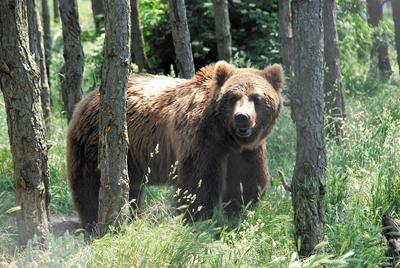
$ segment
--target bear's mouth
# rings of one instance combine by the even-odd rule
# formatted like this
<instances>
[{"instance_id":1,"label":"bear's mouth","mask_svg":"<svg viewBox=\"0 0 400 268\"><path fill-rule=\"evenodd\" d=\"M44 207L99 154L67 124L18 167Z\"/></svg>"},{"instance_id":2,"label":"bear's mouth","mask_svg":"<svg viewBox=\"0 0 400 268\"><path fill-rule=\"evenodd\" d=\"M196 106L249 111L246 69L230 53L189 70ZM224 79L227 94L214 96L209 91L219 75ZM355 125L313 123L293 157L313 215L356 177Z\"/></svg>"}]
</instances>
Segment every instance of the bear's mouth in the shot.
<instances>
[{"instance_id":1,"label":"bear's mouth","mask_svg":"<svg viewBox=\"0 0 400 268\"><path fill-rule=\"evenodd\" d=\"M252 128L237 128L236 131L236 135L242 138L247 138L251 136L252 132Z\"/></svg>"}]
</instances>

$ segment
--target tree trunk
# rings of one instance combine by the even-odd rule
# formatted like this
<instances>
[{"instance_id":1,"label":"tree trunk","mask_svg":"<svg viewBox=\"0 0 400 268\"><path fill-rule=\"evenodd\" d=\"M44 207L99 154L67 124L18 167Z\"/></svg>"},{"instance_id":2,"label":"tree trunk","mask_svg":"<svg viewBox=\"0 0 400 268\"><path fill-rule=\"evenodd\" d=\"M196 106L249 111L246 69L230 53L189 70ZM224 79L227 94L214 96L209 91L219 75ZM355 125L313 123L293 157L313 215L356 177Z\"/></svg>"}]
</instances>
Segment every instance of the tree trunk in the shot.
<instances>
[{"instance_id":1,"label":"tree trunk","mask_svg":"<svg viewBox=\"0 0 400 268\"><path fill-rule=\"evenodd\" d=\"M170 12L170 22L172 30L172 34L179 73L179 77L189 79L193 77L195 73L189 30L187 21L185 4L184 0L168 0Z\"/></svg>"},{"instance_id":2,"label":"tree trunk","mask_svg":"<svg viewBox=\"0 0 400 268\"><path fill-rule=\"evenodd\" d=\"M397 60L399 68L399 73L400 71L400 1L396 0L398 1L394 0L396 1L392 1L392 12L395 28L395 37L397 56Z\"/></svg>"},{"instance_id":3,"label":"tree trunk","mask_svg":"<svg viewBox=\"0 0 400 268\"><path fill-rule=\"evenodd\" d=\"M97 227L99 234L104 234L109 224L116 220L119 213L123 210L121 214L127 214L126 207L128 203L129 182L127 168L127 161L128 147L126 117L126 96L130 63L130 0L124 0L115 2L112 0L105 0L105 17L106 21L104 55L104 61L102 73L102 83L100 89L99 140L99 166L101 175L100 182L99 196L98 225Z\"/></svg>"},{"instance_id":4,"label":"tree trunk","mask_svg":"<svg viewBox=\"0 0 400 268\"><path fill-rule=\"evenodd\" d=\"M42 15L43 23L44 39L45 57L46 61L46 65L47 77L50 77L49 70L50 65L51 61L51 52L52 44L51 29L50 14L49 9L48 0L42 0Z\"/></svg>"},{"instance_id":5,"label":"tree trunk","mask_svg":"<svg viewBox=\"0 0 400 268\"><path fill-rule=\"evenodd\" d=\"M388 249L386 253L386 256L390 258L392 266L383 266L386 267L399 267L400 263L400 222L393 218L390 214L386 213L385 213L382 218L382 233L385 237L387 239L388 245Z\"/></svg>"},{"instance_id":6,"label":"tree trunk","mask_svg":"<svg viewBox=\"0 0 400 268\"><path fill-rule=\"evenodd\" d=\"M58 22L59 20L59 1L57 0L53 0L53 10L54 16L53 18L54 22Z\"/></svg>"},{"instance_id":7,"label":"tree trunk","mask_svg":"<svg viewBox=\"0 0 400 268\"><path fill-rule=\"evenodd\" d=\"M292 117L296 125L297 140L296 155L296 162L292 182L292 199L294 211L295 239L295 245L301 245L297 249L301 256L308 256L312 254L316 245L323 240L325 180L326 158L324 139L323 86L324 69L323 24L322 14L323 8L323 0L306 1L302 0L292 0L294 49L295 53L294 73L294 81L290 100Z\"/></svg>"},{"instance_id":8,"label":"tree trunk","mask_svg":"<svg viewBox=\"0 0 400 268\"><path fill-rule=\"evenodd\" d=\"M377 55L378 59L378 68L384 76L390 76L392 73L390 62L388 54L388 46L387 42L376 40L375 39L375 43L373 47L372 56ZM383 0L367 0L368 18L368 23L374 27L378 27L380 22L383 18Z\"/></svg>"},{"instance_id":9,"label":"tree trunk","mask_svg":"<svg viewBox=\"0 0 400 268\"><path fill-rule=\"evenodd\" d=\"M40 69L41 87L41 102L42 106L43 116L46 122L50 119L50 91L48 83L47 70L46 68L45 53L43 35L43 31L40 18L37 2L36 0L28 0L27 3L28 20L29 32L29 43L31 52L34 54L35 61L37 65Z\"/></svg>"},{"instance_id":10,"label":"tree trunk","mask_svg":"<svg viewBox=\"0 0 400 268\"><path fill-rule=\"evenodd\" d=\"M285 72L287 83L287 87L290 88L290 83L293 78L293 42L292 25L291 4L291 0L279 0L279 32L280 36L281 46L282 61Z\"/></svg>"},{"instance_id":11,"label":"tree trunk","mask_svg":"<svg viewBox=\"0 0 400 268\"><path fill-rule=\"evenodd\" d=\"M68 123L72 116L75 105L82 99L83 91L83 81L84 59L84 55L81 40L81 29L79 23L79 18L77 2L76 0L59 0L60 13L61 17L64 43L65 76L62 82L62 95L64 104L64 108L67 113Z\"/></svg>"},{"instance_id":12,"label":"tree trunk","mask_svg":"<svg viewBox=\"0 0 400 268\"><path fill-rule=\"evenodd\" d=\"M337 137L341 135L343 126L343 122L345 118L345 105L344 86L342 80L340 65L340 54L336 24L336 0L325 0L323 13L324 23L324 52L325 64L324 83L325 105L325 112L326 110L328 124L327 125L327 133Z\"/></svg>"},{"instance_id":13,"label":"tree trunk","mask_svg":"<svg viewBox=\"0 0 400 268\"><path fill-rule=\"evenodd\" d=\"M144 48L144 41L142 29L140 20L139 7L139 0L130 0L131 8L131 56L135 58L135 61L139 68L139 72L143 72L144 70L148 68L148 64L147 59Z\"/></svg>"},{"instance_id":14,"label":"tree trunk","mask_svg":"<svg viewBox=\"0 0 400 268\"><path fill-rule=\"evenodd\" d=\"M104 13L103 0L91 0L93 17L95 25L95 29L97 33L101 33L103 31L104 25Z\"/></svg>"},{"instance_id":15,"label":"tree trunk","mask_svg":"<svg viewBox=\"0 0 400 268\"><path fill-rule=\"evenodd\" d=\"M224 60L229 62L231 59L232 53L231 51L232 43L230 31L230 24L228 4L228 0L213 0L214 11L215 27L217 43L218 59L220 60Z\"/></svg>"},{"instance_id":16,"label":"tree trunk","mask_svg":"<svg viewBox=\"0 0 400 268\"><path fill-rule=\"evenodd\" d=\"M41 238L45 237L49 234L48 207L50 197L48 189L49 185L49 170L47 160L47 147L44 136L44 125L41 114L40 87L40 71L29 49L27 7L25 1L17 0L12 2L0 0L0 87L3 93L6 107L8 129L11 150L13 158L15 187L16 191L16 206L21 208L17 211L17 222L19 238L19 243L23 245L36 234Z\"/></svg>"}]
</instances>

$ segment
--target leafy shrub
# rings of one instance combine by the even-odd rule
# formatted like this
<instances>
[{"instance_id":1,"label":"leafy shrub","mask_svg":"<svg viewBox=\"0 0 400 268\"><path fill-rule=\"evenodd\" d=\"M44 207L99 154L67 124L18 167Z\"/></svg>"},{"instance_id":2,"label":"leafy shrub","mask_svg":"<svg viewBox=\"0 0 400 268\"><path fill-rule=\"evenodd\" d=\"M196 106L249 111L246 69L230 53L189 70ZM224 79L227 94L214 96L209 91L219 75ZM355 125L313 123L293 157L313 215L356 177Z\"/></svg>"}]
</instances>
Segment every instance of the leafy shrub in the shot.
<instances>
[{"instance_id":1,"label":"leafy shrub","mask_svg":"<svg viewBox=\"0 0 400 268\"><path fill-rule=\"evenodd\" d=\"M388 18L383 20L378 27L372 27L367 22L366 4L359 1L349 0L338 0L338 19L337 23L341 54L341 64L344 82L348 91L353 94L366 92L376 88L377 83L380 83L376 59L371 57L371 52L374 47L374 42L385 42L394 43L394 28L392 20Z\"/></svg>"},{"instance_id":2,"label":"leafy shrub","mask_svg":"<svg viewBox=\"0 0 400 268\"><path fill-rule=\"evenodd\" d=\"M341 58L341 64L344 82L348 90L352 92L362 91L364 84L367 79L369 71L370 52L372 48L373 38L373 30L365 21L361 15L344 12L338 12L339 16L338 21L338 33L340 42Z\"/></svg>"},{"instance_id":3,"label":"leafy shrub","mask_svg":"<svg viewBox=\"0 0 400 268\"><path fill-rule=\"evenodd\" d=\"M103 50L105 34L103 32L101 35L97 36L94 29L89 31L84 31L82 35L82 41L84 45L85 58L84 91L90 91L97 88L101 82L101 71L103 60Z\"/></svg>"},{"instance_id":4,"label":"leafy shrub","mask_svg":"<svg viewBox=\"0 0 400 268\"><path fill-rule=\"evenodd\" d=\"M249 1L233 0L229 2L229 8L231 25L232 45L233 54L237 57L242 58L244 62L250 61L256 66L261 68L270 63L280 61L280 55L278 33L277 0L271 0L265 1L259 0ZM140 2L140 12L142 23L145 42L145 48L150 62L150 66L153 66L153 72L162 72L166 74L170 73L171 65L174 65L175 56L168 15L168 8L166 1L146 0ZM191 36L193 56L196 69L212 62L218 61L215 31L213 6L211 1L191 0L187 0L186 3L188 23Z\"/></svg>"},{"instance_id":5,"label":"leafy shrub","mask_svg":"<svg viewBox=\"0 0 400 268\"><path fill-rule=\"evenodd\" d=\"M271 63L279 62L281 58L280 55L279 26L278 17L278 1L272 0L255 0L251 1L233 0L230 3L230 11L231 31L233 42L233 52L239 53L240 57L250 61L257 67L262 68Z\"/></svg>"}]
</instances>

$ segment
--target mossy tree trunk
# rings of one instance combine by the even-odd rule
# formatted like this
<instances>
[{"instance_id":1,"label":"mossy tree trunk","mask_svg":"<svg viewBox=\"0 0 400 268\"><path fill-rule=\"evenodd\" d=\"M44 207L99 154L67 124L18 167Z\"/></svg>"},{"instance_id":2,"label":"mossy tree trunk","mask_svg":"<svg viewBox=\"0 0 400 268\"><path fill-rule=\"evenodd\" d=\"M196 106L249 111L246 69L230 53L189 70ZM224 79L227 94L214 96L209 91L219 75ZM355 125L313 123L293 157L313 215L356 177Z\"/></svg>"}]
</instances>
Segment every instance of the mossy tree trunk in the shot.
<instances>
[{"instance_id":1,"label":"mossy tree trunk","mask_svg":"<svg viewBox=\"0 0 400 268\"><path fill-rule=\"evenodd\" d=\"M43 0L41 1L42 7L42 18L43 22L44 42L45 53L46 65L47 77L50 77L49 73L49 69L51 61L51 53L52 43L51 28L51 24L49 7L48 0Z\"/></svg>"},{"instance_id":2,"label":"mossy tree trunk","mask_svg":"<svg viewBox=\"0 0 400 268\"><path fill-rule=\"evenodd\" d=\"M127 161L128 147L126 117L126 96L130 63L130 0L115 1L111 0L105 0L105 14L106 26L105 33L104 60L102 75L102 83L100 89L99 140L99 166L101 175L100 178L98 221L97 229L100 234L104 234L107 229L108 225L117 219L119 213L126 214L126 204L128 204L129 182L127 168Z\"/></svg>"},{"instance_id":3,"label":"mossy tree trunk","mask_svg":"<svg viewBox=\"0 0 400 268\"><path fill-rule=\"evenodd\" d=\"M378 68L381 74L382 74L386 77L391 75L392 73L390 62L388 54L388 46L387 42L379 40L375 40L372 53L371 53L373 57L377 56L378 60ZM383 0L367 0L368 23L374 27L378 27L380 22L383 18Z\"/></svg>"},{"instance_id":4,"label":"mossy tree trunk","mask_svg":"<svg viewBox=\"0 0 400 268\"><path fill-rule=\"evenodd\" d=\"M135 62L138 66L139 72L142 72L148 68L148 63L144 48L144 41L141 23L140 21L139 4L139 0L130 0L131 8L131 57L135 59L134 63Z\"/></svg>"},{"instance_id":5,"label":"mossy tree trunk","mask_svg":"<svg viewBox=\"0 0 400 268\"><path fill-rule=\"evenodd\" d=\"M79 18L77 2L76 0L59 0L59 4L62 24L62 28L64 43L65 76L62 82L62 96L64 104L64 108L67 114L68 123L72 116L75 105L82 99L83 89L84 56L81 39L81 30L79 22Z\"/></svg>"},{"instance_id":6,"label":"mossy tree trunk","mask_svg":"<svg viewBox=\"0 0 400 268\"><path fill-rule=\"evenodd\" d=\"M287 87L290 88L290 84L293 78L293 42L292 25L291 4L291 0L279 0L278 4L279 6L279 14L278 12L279 20L279 32L281 45L281 49L282 61L285 72L287 83Z\"/></svg>"},{"instance_id":7,"label":"mossy tree trunk","mask_svg":"<svg viewBox=\"0 0 400 268\"><path fill-rule=\"evenodd\" d=\"M324 200L325 188L326 156L324 140L324 113L323 108L324 93L323 89L324 67L324 54L323 19L322 15L324 0L305 1L301 0L292 0L294 51L294 70L295 74L290 97L292 119L296 125L297 142L296 151L296 162L291 187L294 213L295 243L300 256L308 256L312 254L316 245L324 239Z\"/></svg>"},{"instance_id":8,"label":"mossy tree trunk","mask_svg":"<svg viewBox=\"0 0 400 268\"><path fill-rule=\"evenodd\" d=\"M229 15L228 0L213 0L214 12L215 26L216 38L217 42L218 60L224 60L229 62L231 60L232 52L231 53L232 47L232 42L230 30L230 22Z\"/></svg>"},{"instance_id":9,"label":"mossy tree trunk","mask_svg":"<svg viewBox=\"0 0 400 268\"><path fill-rule=\"evenodd\" d=\"M16 212L19 242L22 246L35 235L41 238L45 237L49 234L48 211L48 206L50 198L49 189L49 171L47 159L47 148L44 135L44 124L41 113L40 88L40 70L30 52L28 34L28 22L26 1L17 0L13 1L0 1L0 87L3 93L6 108L8 129L11 150L13 159L16 196L16 206L21 208Z\"/></svg>"},{"instance_id":10,"label":"mossy tree trunk","mask_svg":"<svg viewBox=\"0 0 400 268\"><path fill-rule=\"evenodd\" d=\"M392 2L392 13L394 22L395 30L395 37L397 56L397 60L399 68L399 73L400 71L400 2L399 0L395 0L393 1Z\"/></svg>"},{"instance_id":11,"label":"mossy tree trunk","mask_svg":"<svg viewBox=\"0 0 400 268\"><path fill-rule=\"evenodd\" d=\"M340 64L340 54L337 30L336 25L336 0L325 0L323 13L324 23L324 48L325 68L324 79L325 109L327 116L327 134L337 137L341 136L343 128L343 123L345 119L345 103L344 86L342 79Z\"/></svg>"},{"instance_id":12,"label":"mossy tree trunk","mask_svg":"<svg viewBox=\"0 0 400 268\"><path fill-rule=\"evenodd\" d=\"M91 0L92 9L93 17L95 25L95 29L97 33L101 33L104 27L104 11L103 0Z\"/></svg>"},{"instance_id":13,"label":"mossy tree trunk","mask_svg":"<svg viewBox=\"0 0 400 268\"><path fill-rule=\"evenodd\" d=\"M169 14L173 40L176 58L179 71L179 77L189 79L193 77L195 73L194 63L193 58L190 37L187 20L186 13L186 9L184 0L168 0L170 10Z\"/></svg>"},{"instance_id":14,"label":"mossy tree trunk","mask_svg":"<svg viewBox=\"0 0 400 268\"><path fill-rule=\"evenodd\" d=\"M47 74L44 45L43 32L37 1L35 0L28 0L27 3L28 18L29 34L29 41L30 49L34 56L36 63L40 67L41 89L41 100L43 115L46 122L50 119L50 91Z\"/></svg>"}]
</instances>

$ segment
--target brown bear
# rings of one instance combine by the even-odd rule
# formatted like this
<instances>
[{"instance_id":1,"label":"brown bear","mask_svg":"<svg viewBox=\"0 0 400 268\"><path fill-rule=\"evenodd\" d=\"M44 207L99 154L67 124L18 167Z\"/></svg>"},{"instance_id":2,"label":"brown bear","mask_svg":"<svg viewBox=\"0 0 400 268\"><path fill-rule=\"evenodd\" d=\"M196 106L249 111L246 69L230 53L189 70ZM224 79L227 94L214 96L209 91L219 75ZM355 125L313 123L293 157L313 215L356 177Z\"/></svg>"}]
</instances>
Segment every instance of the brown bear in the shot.
<instances>
[{"instance_id":1,"label":"brown bear","mask_svg":"<svg viewBox=\"0 0 400 268\"><path fill-rule=\"evenodd\" d=\"M282 67L278 65L273 65L261 70L249 68L237 68L221 60L214 66L207 66L198 71L192 80L180 79L163 76L145 75L132 76L129 80L127 95L127 122L129 142L128 167L130 184L129 197L139 209L143 201L143 185L171 184L176 187L176 201L178 210L183 211L187 220L197 220L211 217L213 209L221 202L228 202L227 211L233 213L240 211L241 207L250 202L255 203L267 185L269 178L266 160L266 144L265 139L275 124L282 107L281 91L284 83ZM77 105L68 129L67 144L68 179L73 201L85 229L97 221L99 184L100 176L98 166L98 127L99 91L92 92ZM175 164L178 176L170 176Z\"/></svg>"}]
</instances>

